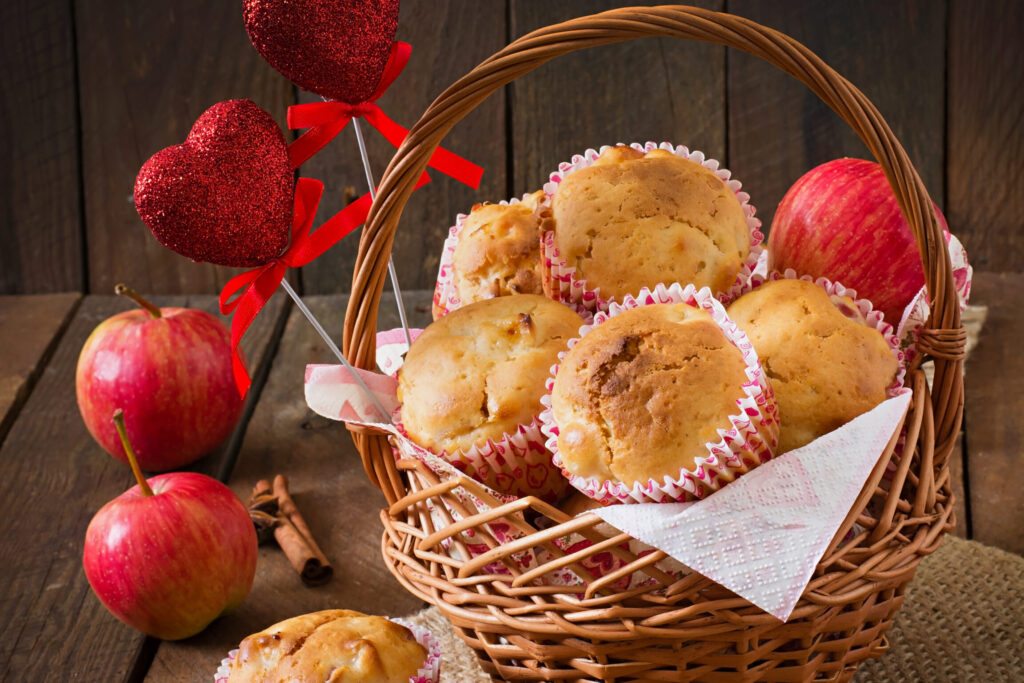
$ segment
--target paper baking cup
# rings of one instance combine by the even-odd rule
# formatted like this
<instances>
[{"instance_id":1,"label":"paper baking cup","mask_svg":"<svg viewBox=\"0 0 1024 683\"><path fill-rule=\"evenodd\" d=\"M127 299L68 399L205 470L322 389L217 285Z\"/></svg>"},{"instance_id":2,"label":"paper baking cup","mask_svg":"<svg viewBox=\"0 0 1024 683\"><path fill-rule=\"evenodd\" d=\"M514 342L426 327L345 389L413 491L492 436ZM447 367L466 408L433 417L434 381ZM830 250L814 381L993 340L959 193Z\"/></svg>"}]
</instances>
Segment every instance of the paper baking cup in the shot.
<instances>
[{"instance_id":1,"label":"paper baking cup","mask_svg":"<svg viewBox=\"0 0 1024 683\"><path fill-rule=\"evenodd\" d=\"M697 458L692 470L683 469L677 477L665 477L663 481L638 482L631 486L621 482L582 477L569 472L559 454L557 442L559 431L551 409L551 392L559 366L555 365L547 382L548 393L542 398L541 430L547 437L546 446L553 454L553 463L560 467L573 486L588 496L603 503L620 502L679 502L703 498L739 476L772 458L779 432L778 411L773 392L750 341L727 315L724 308L707 287L697 290L691 285L685 286L659 284L652 290L644 288L636 297L628 296L620 303L610 303L608 312L598 312L592 325L584 325L580 331L581 336L567 343L569 350L595 327L624 311L642 306L663 303L685 303L707 312L723 331L730 342L740 350L747 367L747 380L742 387L744 396L737 400L737 412L729 417L729 426L719 431L721 440L706 443L708 455ZM559 357L559 363L564 359L564 351Z\"/></svg>"},{"instance_id":2,"label":"paper baking cup","mask_svg":"<svg viewBox=\"0 0 1024 683\"><path fill-rule=\"evenodd\" d=\"M426 659L415 675L409 678L409 683L439 683L440 678L441 649L439 640L429 630L400 618L389 618L388 619L409 629L417 642L427 649ZM230 674L230 667L239 650L233 648L221 662L214 676L215 683L226 683Z\"/></svg>"},{"instance_id":3,"label":"paper baking cup","mask_svg":"<svg viewBox=\"0 0 1024 683\"><path fill-rule=\"evenodd\" d=\"M545 438L541 431L539 418L535 418L531 423L519 426L514 433L506 433L498 441L490 440L483 444L463 451L435 453L415 444L409 438L407 444L398 442L399 450L424 462L439 476L450 476L450 471L437 471L437 458L496 492L505 496L520 497L532 495L553 504L567 493L568 486L558 467L553 464L551 454L545 447ZM406 434L404 427L399 420L400 412L396 412L394 418L396 426L402 434ZM435 457L427 459L426 452Z\"/></svg>"},{"instance_id":4,"label":"paper baking cup","mask_svg":"<svg viewBox=\"0 0 1024 683\"><path fill-rule=\"evenodd\" d=\"M456 218L455 224L449 228L449 233L444 243L442 251L437 279L435 285L432 307L433 318L437 320L452 311L462 307L465 303L460 298L454 283L454 271L453 267L455 250L464 224L469 214L459 213ZM513 198L509 200L502 200L497 204L505 206L515 205L524 201L534 193L528 193L519 198Z\"/></svg>"},{"instance_id":5,"label":"paper baking cup","mask_svg":"<svg viewBox=\"0 0 1024 683\"><path fill-rule=\"evenodd\" d=\"M893 327L883 319L883 314L875 309L868 299L858 298L856 291L823 277L815 279L808 275L799 275L792 269L787 269L783 272L771 271L765 275L755 274L738 292L737 297L756 289L766 282L784 279L797 279L815 283L831 296L846 297L852 300L856 311L847 312L840 309L849 318L861 320L868 326L878 331L889 346L898 361L897 372L892 383L887 387L886 398L893 398L903 386L906 373L907 351L902 346Z\"/></svg>"},{"instance_id":6,"label":"paper baking cup","mask_svg":"<svg viewBox=\"0 0 1024 683\"><path fill-rule=\"evenodd\" d=\"M412 632L416 641L427 649L426 659L415 675L409 679L410 683L440 683L441 651L440 641L427 629L401 618L388 618L393 622L406 627Z\"/></svg>"},{"instance_id":7,"label":"paper baking cup","mask_svg":"<svg viewBox=\"0 0 1024 683\"><path fill-rule=\"evenodd\" d=\"M732 285L727 290L714 293L723 302L731 301L753 273L763 248L764 237L760 230L761 221L755 217L756 209L749 201L749 195L741 190L741 183L731 177L731 171L720 167L719 161L707 158L701 151L690 151L687 147L666 142L659 144L648 142L643 144L633 142L629 146L644 153L659 149L666 150L682 158L695 162L714 172L735 194L741 205L746 219L750 237L750 252L741 267ZM541 251L542 271L546 294L559 301L576 304L593 313L606 309L613 297L601 298L599 287L590 287L585 279L577 276L576 268L567 263L556 247L553 232L549 231L542 235ZM581 155L576 155L568 162L562 162L543 188L549 202L564 178L578 170L592 165L603 152L613 146L605 145L598 150L588 149Z\"/></svg>"}]
</instances>

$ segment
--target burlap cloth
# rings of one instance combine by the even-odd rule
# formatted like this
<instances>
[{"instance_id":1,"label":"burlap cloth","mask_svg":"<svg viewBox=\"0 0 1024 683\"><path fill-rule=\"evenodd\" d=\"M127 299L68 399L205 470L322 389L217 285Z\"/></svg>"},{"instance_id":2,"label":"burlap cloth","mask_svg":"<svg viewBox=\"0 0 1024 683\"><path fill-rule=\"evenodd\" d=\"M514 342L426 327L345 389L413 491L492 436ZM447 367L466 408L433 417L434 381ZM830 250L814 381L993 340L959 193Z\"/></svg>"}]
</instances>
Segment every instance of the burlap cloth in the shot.
<instances>
[{"instance_id":1,"label":"burlap cloth","mask_svg":"<svg viewBox=\"0 0 1024 683\"><path fill-rule=\"evenodd\" d=\"M1024 637L1024 558L970 541L947 537L936 553L921 562L893 626L888 630L889 650L882 658L863 663L854 679L857 683L880 682L942 683L1024 681L1024 659L1021 654ZM441 639L443 648L442 683L470 683L490 681L479 669L472 651L455 636L445 619L435 607L413 616L412 620L430 629Z\"/></svg>"}]
</instances>

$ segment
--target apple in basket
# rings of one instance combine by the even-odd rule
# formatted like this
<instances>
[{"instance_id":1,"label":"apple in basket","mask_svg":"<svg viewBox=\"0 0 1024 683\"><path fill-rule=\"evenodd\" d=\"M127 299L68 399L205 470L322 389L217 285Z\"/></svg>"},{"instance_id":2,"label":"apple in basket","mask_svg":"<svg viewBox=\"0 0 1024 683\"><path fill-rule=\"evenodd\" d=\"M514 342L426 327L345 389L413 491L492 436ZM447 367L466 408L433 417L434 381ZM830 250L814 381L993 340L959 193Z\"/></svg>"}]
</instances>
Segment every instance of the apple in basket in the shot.
<instances>
[{"instance_id":1,"label":"apple in basket","mask_svg":"<svg viewBox=\"0 0 1024 683\"><path fill-rule=\"evenodd\" d=\"M800 275L829 278L855 290L859 297L868 299L892 326L898 326L905 308L926 283L917 244L881 166L877 163L860 159L842 158L825 163L807 172L786 193L775 214L768 237L769 269L783 271L790 267ZM950 234L944 217L936 206L935 213L945 234Z\"/></svg>"},{"instance_id":2,"label":"apple in basket","mask_svg":"<svg viewBox=\"0 0 1024 683\"><path fill-rule=\"evenodd\" d=\"M128 461L109 416L118 408L126 409L127 428L141 467L148 471L164 471L181 467L212 451L231 433L241 413L242 403L233 378L228 328L221 321L205 311L183 308L159 308L120 283L114 291L134 300L142 307L112 316L96 327L82 347L76 371L76 390L79 409L90 433L107 452L124 462Z\"/></svg>"},{"instance_id":3,"label":"apple in basket","mask_svg":"<svg viewBox=\"0 0 1024 683\"><path fill-rule=\"evenodd\" d=\"M256 533L245 506L229 488L209 476L187 472L164 474L145 480L126 436L121 411L117 411L114 420L138 484L107 504L94 516L87 530L83 554L84 570L90 585L105 607L123 622L151 636L169 640L185 638L202 631L214 618L237 607L249 593L254 577L258 550Z\"/></svg>"}]
</instances>

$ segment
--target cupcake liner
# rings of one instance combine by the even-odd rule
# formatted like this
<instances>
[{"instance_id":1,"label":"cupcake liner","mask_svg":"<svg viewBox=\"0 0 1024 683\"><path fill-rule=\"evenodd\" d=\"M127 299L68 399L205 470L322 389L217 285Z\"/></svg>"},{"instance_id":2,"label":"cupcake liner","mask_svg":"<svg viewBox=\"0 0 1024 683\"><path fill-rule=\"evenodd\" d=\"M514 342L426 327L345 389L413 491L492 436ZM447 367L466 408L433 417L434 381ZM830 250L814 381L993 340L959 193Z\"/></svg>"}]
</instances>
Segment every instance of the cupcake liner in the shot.
<instances>
[{"instance_id":1,"label":"cupcake liner","mask_svg":"<svg viewBox=\"0 0 1024 683\"><path fill-rule=\"evenodd\" d=\"M441 649L439 640L427 629L401 618L394 618L388 617L388 619L409 629L417 642L427 649L426 659L415 675L409 678L409 683L439 683L440 676ZM214 676L215 683L226 683L230 672L230 667L238 652L237 648L230 651L226 657L221 662Z\"/></svg>"},{"instance_id":2,"label":"cupcake liner","mask_svg":"<svg viewBox=\"0 0 1024 683\"><path fill-rule=\"evenodd\" d=\"M728 429L719 430L721 440L707 443L708 456L696 458L694 470L684 470L675 478L666 476L662 482L651 480L631 486L621 482L582 477L567 471L558 451L557 440L559 432L551 408L551 393L559 365L555 365L547 382L548 393L542 398L541 430L547 437L546 446L552 452L554 464L560 467L573 486L588 496L603 503L686 501L705 497L730 481L772 458L779 431L778 410L772 389L758 361L757 355L747 337L727 316L724 308L707 287L697 290L691 285L686 286L657 284L652 291L644 287L636 297L626 296L622 303L609 303L609 311L596 313L593 325L581 327L580 336L568 343L570 349L594 327L623 312L641 306L662 303L685 303L706 311L723 331L731 343L741 351L746 364L748 381L743 384L744 397L737 400L737 413L730 416ZM564 351L559 357L560 363L564 358Z\"/></svg>"},{"instance_id":3,"label":"cupcake liner","mask_svg":"<svg viewBox=\"0 0 1024 683\"><path fill-rule=\"evenodd\" d=\"M454 283L454 255L461 231L469 214L458 213L456 217L455 224L450 227L448 236L443 244L438 273L435 285L432 306L433 319L437 320L452 311L462 307L464 303L459 296ZM533 193L526 193L520 198L513 198L509 200L502 200L497 204L505 206L515 205L527 200Z\"/></svg>"},{"instance_id":4,"label":"cupcake liner","mask_svg":"<svg viewBox=\"0 0 1024 683\"><path fill-rule=\"evenodd\" d=\"M221 660L220 664L214 675L215 683L226 683L229 675L230 675L230 667L238 652L237 648L229 651L227 657Z\"/></svg>"},{"instance_id":5,"label":"cupcake liner","mask_svg":"<svg viewBox=\"0 0 1024 683\"><path fill-rule=\"evenodd\" d=\"M886 397L891 398L898 394L903 385L907 367L907 354L892 326L884 320L881 312L875 310L868 299L858 298L856 290L847 287L823 277L815 279L808 275L799 275L792 269L787 269L783 272L772 271L763 276L756 273L738 293L737 297L754 290L766 282L784 279L797 279L814 283L824 289L831 296L846 297L852 300L855 310L847 311L836 306L847 317L858 320L879 331L898 361L897 372L892 382L887 388Z\"/></svg>"},{"instance_id":6,"label":"cupcake liner","mask_svg":"<svg viewBox=\"0 0 1024 683\"><path fill-rule=\"evenodd\" d=\"M519 426L515 432L504 434L500 440L489 440L483 444L464 450L447 453L435 453L418 446L411 455L422 460L440 476L435 459L441 460L460 473L465 474L496 492L498 496L511 497L535 496L550 503L556 502L569 489L558 468L553 465L550 454L544 446L545 438L541 432L539 419L535 418L531 423ZM404 435L404 426L399 422L400 415L397 411L393 418L397 428ZM420 451L426 451L434 457L428 461ZM452 474L446 467L444 474Z\"/></svg>"},{"instance_id":7,"label":"cupcake liner","mask_svg":"<svg viewBox=\"0 0 1024 683\"><path fill-rule=\"evenodd\" d=\"M427 649L426 659L415 675L409 679L409 683L439 683L440 678L441 652L440 640L433 635L429 630L421 626L414 624L403 618L388 618L392 621L407 628L412 632L415 640Z\"/></svg>"},{"instance_id":8,"label":"cupcake liner","mask_svg":"<svg viewBox=\"0 0 1024 683\"><path fill-rule=\"evenodd\" d=\"M745 214L750 237L750 251L733 283L727 290L714 294L722 303L731 301L753 273L763 249L764 234L760 231L762 221L755 217L756 209L750 202L749 194L741 190L741 183L731 177L731 171L721 167L718 161L706 157L701 151L690 151L686 146L649 142L642 144L633 142L629 146L645 154L658 148L668 151L682 158L695 162L714 172L735 194ZM541 252L541 262L546 294L563 303L572 303L592 313L605 310L614 297L601 297L599 287L589 287L585 279L577 276L575 267L569 265L561 255L555 244L553 232L549 231L542 235ZM602 153L612 146L606 145L597 150L588 149L581 155L576 155L568 162L562 162L543 188L549 203L563 179L575 171L592 165ZM690 283L681 282L682 287Z\"/></svg>"}]
</instances>

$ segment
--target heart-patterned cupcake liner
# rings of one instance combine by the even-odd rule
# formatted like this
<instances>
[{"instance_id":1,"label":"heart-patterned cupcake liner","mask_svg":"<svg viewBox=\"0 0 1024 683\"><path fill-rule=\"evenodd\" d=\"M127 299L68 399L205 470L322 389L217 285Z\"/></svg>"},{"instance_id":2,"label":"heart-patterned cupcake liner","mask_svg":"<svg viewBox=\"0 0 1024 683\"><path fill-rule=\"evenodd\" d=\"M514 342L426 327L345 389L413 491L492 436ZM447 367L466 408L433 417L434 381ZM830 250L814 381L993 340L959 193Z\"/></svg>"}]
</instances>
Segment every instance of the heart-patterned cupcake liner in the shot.
<instances>
[{"instance_id":1,"label":"heart-patterned cupcake liner","mask_svg":"<svg viewBox=\"0 0 1024 683\"><path fill-rule=\"evenodd\" d=\"M659 284L650 290L645 288L636 297L628 296L620 303L610 303L608 311L596 313L593 324L581 327L580 337L569 342L569 350L595 327L625 311L648 305L667 303L684 303L707 312L734 346L742 352L748 380L742 385L743 397L737 401L737 411L719 431L721 440L705 444L709 455L697 458L692 469L681 468L677 477L667 477L662 481L635 482L632 486L622 482L580 476L568 470L558 451L559 429L551 408L551 392L560 365L554 365L547 383L548 393L541 399L545 409L540 414L541 430L547 437L546 446L553 454L553 461L576 488L588 496L605 504L616 502L681 502L705 497L747 471L772 458L779 431L778 412L773 391L748 338L728 317L724 308L708 288L696 289L691 285L685 286ZM559 356L560 363L567 352Z\"/></svg>"},{"instance_id":2,"label":"heart-patterned cupcake liner","mask_svg":"<svg viewBox=\"0 0 1024 683\"><path fill-rule=\"evenodd\" d=\"M750 202L750 196L741 190L742 184L732 177L731 171L721 167L718 161L707 157L703 152L689 150L686 146L651 142L642 143L633 142L630 147L645 154L657 149L661 149L698 164L711 171L735 193L745 215L750 238L750 250L731 286L726 290L714 293L720 301L727 302L734 298L753 273L763 249L764 235L760 232L761 220L755 217L756 209ZM569 264L559 251L554 232L549 230L542 237L541 255L546 294L562 302L574 304L592 313L606 309L614 297L602 297L599 287L590 286L585 278L578 276L577 269ZM597 150L588 148L582 155L575 155L570 161L559 164L558 170L550 174L550 181L544 185L544 191L550 201L562 181L574 172L594 164L602 153L613 146L606 145ZM652 288L658 283L651 283L648 288ZM690 283L682 282L684 286Z\"/></svg>"}]
</instances>

